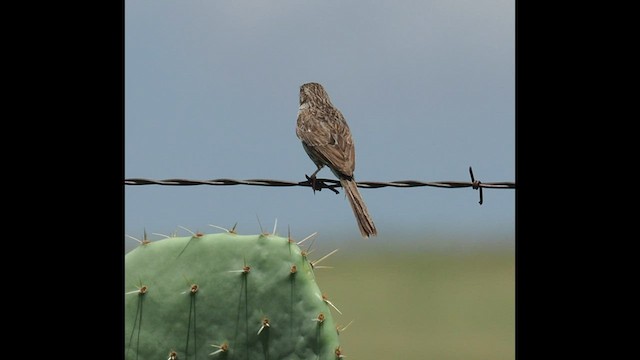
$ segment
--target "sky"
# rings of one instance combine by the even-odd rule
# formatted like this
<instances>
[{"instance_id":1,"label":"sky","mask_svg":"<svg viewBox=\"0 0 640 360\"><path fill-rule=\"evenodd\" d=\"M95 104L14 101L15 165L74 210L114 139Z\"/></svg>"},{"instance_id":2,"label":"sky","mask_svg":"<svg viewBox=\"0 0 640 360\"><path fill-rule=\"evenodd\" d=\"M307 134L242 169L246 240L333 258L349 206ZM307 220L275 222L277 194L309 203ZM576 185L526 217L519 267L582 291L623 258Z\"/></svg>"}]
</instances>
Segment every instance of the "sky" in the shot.
<instances>
[{"instance_id":1,"label":"sky","mask_svg":"<svg viewBox=\"0 0 640 360\"><path fill-rule=\"evenodd\" d=\"M209 180L218 178L302 181L316 169L295 134L300 84L319 81L348 122L356 143L356 181L469 181L468 167L472 165L475 177L482 182L515 181L515 4L509 0L366 1L256 0L126 0L125 11L125 178ZM145 230L150 240L161 239L161 234L190 235L184 228L205 233L221 232L210 225L236 229L241 235L272 231L277 220L276 233L299 240L316 231L318 243L396 247L403 245L464 248L515 245L515 189L484 189L484 204L478 205L478 192L471 189L446 189L433 187L360 189L380 235L363 241L344 193L316 192L307 187L211 186L125 186L125 234L141 239ZM327 167L318 174L318 178L335 178ZM125 249L138 243L125 236Z\"/></svg>"}]
</instances>

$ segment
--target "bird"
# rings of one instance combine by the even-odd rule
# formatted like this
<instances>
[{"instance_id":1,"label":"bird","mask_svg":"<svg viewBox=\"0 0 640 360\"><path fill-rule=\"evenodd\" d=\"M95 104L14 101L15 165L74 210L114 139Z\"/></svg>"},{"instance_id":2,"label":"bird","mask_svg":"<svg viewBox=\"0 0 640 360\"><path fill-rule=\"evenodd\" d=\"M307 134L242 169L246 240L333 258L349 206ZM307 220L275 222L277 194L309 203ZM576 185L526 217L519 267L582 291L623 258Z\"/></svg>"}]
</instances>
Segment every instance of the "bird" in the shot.
<instances>
[{"instance_id":1,"label":"bird","mask_svg":"<svg viewBox=\"0 0 640 360\"><path fill-rule=\"evenodd\" d=\"M296 135L301 140L304 150L317 167L316 171L308 178L312 180L312 186L315 192L315 183L316 175L324 166L328 167L339 180L354 213L362 237L367 238L377 235L377 230L369 213L366 205L358 190L354 177L355 163L355 148L350 129L343 115L331 102L327 92L320 83L310 82L300 86L299 100L300 104L296 124Z\"/></svg>"}]
</instances>

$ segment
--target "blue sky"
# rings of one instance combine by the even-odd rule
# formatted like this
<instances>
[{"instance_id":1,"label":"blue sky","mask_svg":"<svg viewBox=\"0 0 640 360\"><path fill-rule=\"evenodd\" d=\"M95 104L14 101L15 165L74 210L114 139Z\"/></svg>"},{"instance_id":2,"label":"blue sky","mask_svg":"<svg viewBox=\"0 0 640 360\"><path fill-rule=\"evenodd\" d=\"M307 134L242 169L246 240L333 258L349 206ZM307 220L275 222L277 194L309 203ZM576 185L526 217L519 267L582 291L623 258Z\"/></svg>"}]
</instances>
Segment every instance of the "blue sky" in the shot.
<instances>
[{"instance_id":1,"label":"blue sky","mask_svg":"<svg viewBox=\"0 0 640 360\"><path fill-rule=\"evenodd\" d=\"M125 178L245 179L258 178L299 181L316 169L295 134L299 86L307 82L320 82L349 122L356 146L356 181L418 180L423 181L469 181L468 167L472 165L476 178L482 181L515 181L515 2L502 0L377 1L231 0L204 1L129 0L125 2ZM176 186L125 186L125 233L140 238L143 232L188 235L179 226L202 232L218 232L208 224L230 227L237 222L239 233L250 234L260 232L257 216L265 229L271 231L277 217L279 234L286 235L288 225L296 239L318 231L318 241L363 244L350 207L342 192L338 196L327 190L316 194L304 187L204 186L180 187ZM380 234L370 244L420 243L425 246L445 243L461 247L488 244L513 245L515 234L515 190L484 190L484 205L478 205L478 193L470 189L408 188L360 189ZM325 168L318 177L333 178L333 174ZM136 243L126 238L127 247Z\"/></svg>"}]
</instances>

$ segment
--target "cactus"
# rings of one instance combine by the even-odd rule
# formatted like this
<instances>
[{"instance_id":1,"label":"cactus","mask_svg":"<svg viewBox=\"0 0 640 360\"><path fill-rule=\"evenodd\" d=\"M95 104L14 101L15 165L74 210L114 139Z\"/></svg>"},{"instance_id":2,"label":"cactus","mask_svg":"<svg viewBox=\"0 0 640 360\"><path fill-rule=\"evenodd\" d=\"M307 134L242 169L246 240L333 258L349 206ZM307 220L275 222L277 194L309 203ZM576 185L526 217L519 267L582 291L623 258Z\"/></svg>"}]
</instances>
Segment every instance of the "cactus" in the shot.
<instances>
[{"instance_id":1,"label":"cactus","mask_svg":"<svg viewBox=\"0 0 640 360\"><path fill-rule=\"evenodd\" d=\"M325 295L321 293L314 279L313 263L306 258L306 252L290 239L274 235L239 235L232 231L227 233L174 237L152 242L145 241L125 256L125 359L168 359L172 360L201 359L335 359L343 356L331 311L337 310Z\"/></svg>"}]
</instances>

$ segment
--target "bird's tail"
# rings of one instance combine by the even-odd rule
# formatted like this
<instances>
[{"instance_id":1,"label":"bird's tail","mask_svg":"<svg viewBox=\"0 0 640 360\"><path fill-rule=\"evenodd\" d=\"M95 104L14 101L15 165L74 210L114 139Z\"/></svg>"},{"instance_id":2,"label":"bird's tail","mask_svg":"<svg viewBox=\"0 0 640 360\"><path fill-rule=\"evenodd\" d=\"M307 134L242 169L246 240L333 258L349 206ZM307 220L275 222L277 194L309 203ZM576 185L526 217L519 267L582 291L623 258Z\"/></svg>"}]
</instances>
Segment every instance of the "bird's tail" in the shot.
<instances>
[{"instance_id":1,"label":"bird's tail","mask_svg":"<svg viewBox=\"0 0 640 360\"><path fill-rule=\"evenodd\" d=\"M357 220L360 231L363 237L367 238L371 236L376 236L377 232L376 228L368 212L366 205L359 192L356 183L353 179L340 179L341 185L345 191L355 216Z\"/></svg>"}]
</instances>

